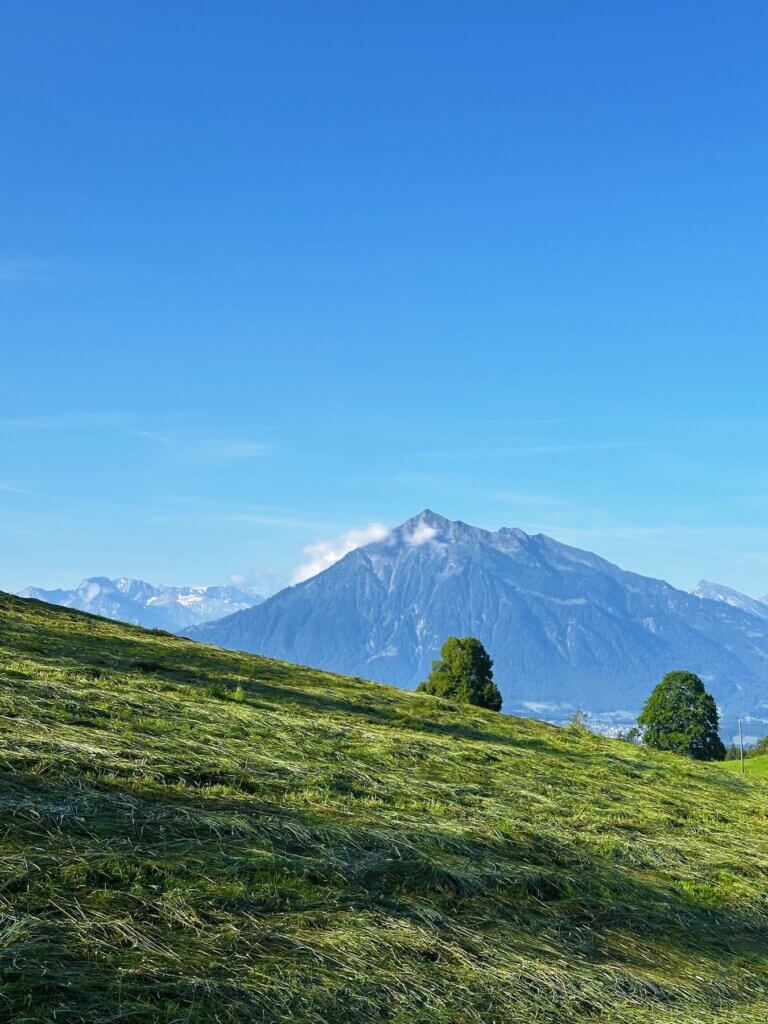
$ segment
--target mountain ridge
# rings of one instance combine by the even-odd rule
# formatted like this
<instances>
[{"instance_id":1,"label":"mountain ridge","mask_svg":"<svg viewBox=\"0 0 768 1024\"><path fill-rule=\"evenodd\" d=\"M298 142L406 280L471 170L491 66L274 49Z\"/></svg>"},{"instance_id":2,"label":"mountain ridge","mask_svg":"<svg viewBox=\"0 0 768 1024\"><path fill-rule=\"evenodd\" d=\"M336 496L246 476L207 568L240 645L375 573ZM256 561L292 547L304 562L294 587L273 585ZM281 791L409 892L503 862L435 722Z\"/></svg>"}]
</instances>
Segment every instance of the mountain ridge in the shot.
<instances>
[{"instance_id":1,"label":"mountain ridge","mask_svg":"<svg viewBox=\"0 0 768 1024\"><path fill-rule=\"evenodd\" d=\"M87 576L76 588L48 590L36 587L25 588L17 596L31 598L148 628L166 629L173 632L210 621L253 606L261 600L260 596L248 593L233 586L179 587L162 584L155 586L144 581L125 576L113 578Z\"/></svg>"},{"instance_id":2,"label":"mountain ridge","mask_svg":"<svg viewBox=\"0 0 768 1024\"><path fill-rule=\"evenodd\" d=\"M690 593L703 599L720 601L743 610L759 618L768 619L768 597L756 599L725 585L702 579Z\"/></svg>"}]
</instances>

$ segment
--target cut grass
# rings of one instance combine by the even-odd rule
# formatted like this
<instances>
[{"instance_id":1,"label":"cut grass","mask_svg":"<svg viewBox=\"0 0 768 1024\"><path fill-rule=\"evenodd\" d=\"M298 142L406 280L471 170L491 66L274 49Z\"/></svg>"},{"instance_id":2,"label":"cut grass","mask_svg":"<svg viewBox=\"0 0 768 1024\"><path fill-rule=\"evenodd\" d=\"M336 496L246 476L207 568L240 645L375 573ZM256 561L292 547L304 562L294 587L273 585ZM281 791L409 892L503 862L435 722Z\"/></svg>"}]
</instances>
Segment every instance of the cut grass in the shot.
<instances>
[{"instance_id":1,"label":"cut grass","mask_svg":"<svg viewBox=\"0 0 768 1024\"><path fill-rule=\"evenodd\" d=\"M764 787L721 770L584 733L453 705L446 701L202 645L3 595L0 599L0 971L0 1019L17 1022L211 1022L532 1024L586 1021L619 1024L704 1024L768 1020L768 806Z\"/></svg>"}]
</instances>

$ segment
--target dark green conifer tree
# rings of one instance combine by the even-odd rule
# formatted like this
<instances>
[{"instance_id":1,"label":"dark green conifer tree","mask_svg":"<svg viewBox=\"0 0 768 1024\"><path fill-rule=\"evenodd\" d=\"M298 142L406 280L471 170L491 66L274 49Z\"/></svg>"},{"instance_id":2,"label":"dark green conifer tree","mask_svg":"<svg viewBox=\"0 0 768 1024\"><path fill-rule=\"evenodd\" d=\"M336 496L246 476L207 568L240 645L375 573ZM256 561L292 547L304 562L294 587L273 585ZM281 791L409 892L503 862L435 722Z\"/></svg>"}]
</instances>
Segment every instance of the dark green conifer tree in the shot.
<instances>
[{"instance_id":1,"label":"dark green conifer tree","mask_svg":"<svg viewBox=\"0 0 768 1024\"><path fill-rule=\"evenodd\" d=\"M497 711L501 711L502 697L493 680L492 667L493 663L481 642L473 637L460 638L451 636L444 644L441 650L441 660L433 662L429 679L418 687L420 691Z\"/></svg>"},{"instance_id":2,"label":"dark green conifer tree","mask_svg":"<svg viewBox=\"0 0 768 1024\"><path fill-rule=\"evenodd\" d=\"M685 755L697 760L713 761L725 759L726 751L718 733L719 723L717 708L714 699L705 689L701 679L693 673L686 671L674 671L667 674L651 693L637 722L644 730L643 740L648 746Z\"/></svg>"}]
</instances>

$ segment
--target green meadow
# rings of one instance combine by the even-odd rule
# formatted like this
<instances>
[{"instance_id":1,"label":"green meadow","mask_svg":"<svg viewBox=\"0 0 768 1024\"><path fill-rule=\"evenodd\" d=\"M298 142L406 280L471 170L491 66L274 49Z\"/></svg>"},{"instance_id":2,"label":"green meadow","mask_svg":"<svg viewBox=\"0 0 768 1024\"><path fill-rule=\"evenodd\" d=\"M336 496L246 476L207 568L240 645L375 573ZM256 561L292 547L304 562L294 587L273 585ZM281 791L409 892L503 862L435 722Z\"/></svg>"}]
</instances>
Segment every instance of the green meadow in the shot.
<instances>
[{"instance_id":1,"label":"green meadow","mask_svg":"<svg viewBox=\"0 0 768 1024\"><path fill-rule=\"evenodd\" d=\"M744 776L751 779L760 779L768 781L768 755L762 755L758 756L745 758L744 763ZM721 766L733 773L740 775L742 770L740 760L732 761L722 762Z\"/></svg>"},{"instance_id":2,"label":"green meadow","mask_svg":"<svg viewBox=\"0 0 768 1024\"><path fill-rule=\"evenodd\" d=\"M453 1024L701 1024L768 1020L768 801L764 784L715 767L566 729L451 704L445 700L206 646L3 595L0 613L0 1021L72 1024L214 1022Z\"/></svg>"}]
</instances>

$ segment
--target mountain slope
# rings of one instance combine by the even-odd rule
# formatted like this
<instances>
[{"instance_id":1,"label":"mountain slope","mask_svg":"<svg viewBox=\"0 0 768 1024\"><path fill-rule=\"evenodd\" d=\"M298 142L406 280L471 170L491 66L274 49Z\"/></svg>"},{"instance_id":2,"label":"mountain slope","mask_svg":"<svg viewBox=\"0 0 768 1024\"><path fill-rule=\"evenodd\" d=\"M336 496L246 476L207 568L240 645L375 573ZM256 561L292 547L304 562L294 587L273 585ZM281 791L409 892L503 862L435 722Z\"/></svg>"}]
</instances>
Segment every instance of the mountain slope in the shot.
<instances>
[{"instance_id":1,"label":"mountain slope","mask_svg":"<svg viewBox=\"0 0 768 1024\"><path fill-rule=\"evenodd\" d=\"M144 581L121 577L111 580L105 577L92 577L83 580L78 587L70 590L48 590L29 586L18 595L64 606L132 624L175 631L210 621L253 606L261 600L259 596L246 593L233 586L192 587L154 586Z\"/></svg>"},{"instance_id":2,"label":"mountain slope","mask_svg":"<svg viewBox=\"0 0 768 1024\"><path fill-rule=\"evenodd\" d=\"M450 702L192 643L62 609L0 595L0 798L3 824L0 855L0 1017L26 1024L130 1021L134 1024L379 1024L707 1024L768 1019L768 839L763 788L721 770L586 734L454 705Z\"/></svg>"},{"instance_id":3,"label":"mountain slope","mask_svg":"<svg viewBox=\"0 0 768 1024\"><path fill-rule=\"evenodd\" d=\"M692 592L695 596L705 599L720 601L744 611L751 615L764 619L768 619L768 602L764 599L755 599L726 586L701 579Z\"/></svg>"},{"instance_id":4,"label":"mountain slope","mask_svg":"<svg viewBox=\"0 0 768 1024\"><path fill-rule=\"evenodd\" d=\"M491 533L426 511L392 532L388 539L357 549L314 578L281 592L257 607L188 632L195 639L412 687L426 677L444 639L451 634L479 636L495 661L495 677L505 699L504 710L539 714L550 720L564 720L577 708L588 709L604 722L632 720L652 687L671 668L686 667L700 673L714 691L728 721L743 710L768 719L768 623L724 603L702 600L660 581L624 571L593 554L511 528Z\"/></svg>"}]
</instances>

